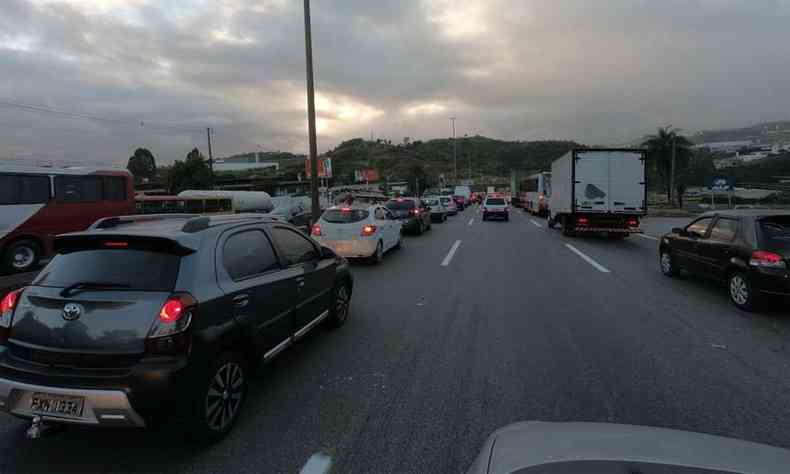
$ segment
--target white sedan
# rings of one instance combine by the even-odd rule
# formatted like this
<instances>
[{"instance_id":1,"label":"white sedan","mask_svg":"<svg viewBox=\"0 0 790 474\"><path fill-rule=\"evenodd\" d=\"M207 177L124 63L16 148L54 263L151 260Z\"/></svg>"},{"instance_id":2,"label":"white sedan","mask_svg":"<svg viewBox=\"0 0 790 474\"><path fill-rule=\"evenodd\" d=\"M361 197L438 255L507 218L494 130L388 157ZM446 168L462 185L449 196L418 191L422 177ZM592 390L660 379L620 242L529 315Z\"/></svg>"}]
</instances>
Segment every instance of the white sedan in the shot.
<instances>
[{"instance_id":1,"label":"white sedan","mask_svg":"<svg viewBox=\"0 0 790 474\"><path fill-rule=\"evenodd\" d=\"M349 258L371 258L376 264L382 261L384 253L394 248L400 248L402 244L401 223L393 213L384 206L336 206L325 211L317 223L311 228L311 236L322 245L331 248L339 255Z\"/></svg>"}]
</instances>

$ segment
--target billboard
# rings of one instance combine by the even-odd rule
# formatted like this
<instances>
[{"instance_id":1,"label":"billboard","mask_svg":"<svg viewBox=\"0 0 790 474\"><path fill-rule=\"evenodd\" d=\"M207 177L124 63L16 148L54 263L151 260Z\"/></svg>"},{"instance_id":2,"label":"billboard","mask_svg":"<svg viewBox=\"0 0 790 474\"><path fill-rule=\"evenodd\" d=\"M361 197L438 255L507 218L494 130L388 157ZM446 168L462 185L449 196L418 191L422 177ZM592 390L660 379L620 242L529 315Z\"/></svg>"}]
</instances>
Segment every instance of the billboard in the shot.
<instances>
[{"instance_id":1,"label":"billboard","mask_svg":"<svg viewBox=\"0 0 790 474\"><path fill-rule=\"evenodd\" d=\"M323 158L319 157L317 161L318 161L318 178L332 178L332 165L331 158ZM305 162L305 174L307 179L310 179L311 173L310 159L308 157Z\"/></svg>"},{"instance_id":2,"label":"billboard","mask_svg":"<svg viewBox=\"0 0 790 474\"><path fill-rule=\"evenodd\" d=\"M354 173L355 178L355 182L375 182L379 181L380 177L378 171L375 169L364 169L360 170L356 170Z\"/></svg>"}]
</instances>

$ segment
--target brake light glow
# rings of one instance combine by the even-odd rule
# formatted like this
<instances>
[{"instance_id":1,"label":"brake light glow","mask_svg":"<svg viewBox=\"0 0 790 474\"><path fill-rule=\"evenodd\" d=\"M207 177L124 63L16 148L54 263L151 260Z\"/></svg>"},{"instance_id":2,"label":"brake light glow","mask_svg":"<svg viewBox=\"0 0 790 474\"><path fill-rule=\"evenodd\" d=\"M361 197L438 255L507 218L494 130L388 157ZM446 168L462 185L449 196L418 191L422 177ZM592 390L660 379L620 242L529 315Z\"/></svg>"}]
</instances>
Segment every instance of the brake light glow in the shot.
<instances>
[{"instance_id":1,"label":"brake light glow","mask_svg":"<svg viewBox=\"0 0 790 474\"><path fill-rule=\"evenodd\" d=\"M403 198L397 198L396 201L399 202L403 202Z\"/></svg>"},{"instance_id":2,"label":"brake light glow","mask_svg":"<svg viewBox=\"0 0 790 474\"><path fill-rule=\"evenodd\" d=\"M159 317L162 322L168 323L172 323L178 321L183 313L184 307L181 301L177 299L169 299L163 306L160 311Z\"/></svg>"},{"instance_id":3,"label":"brake light glow","mask_svg":"<svg viewBox=\"0 0 790 474\"><path fill-rule=\"evenodd\" d=\"M589 221L588 218L584 217L581 217L577 219L577 225L582 226L587 226L589 225Z\"/></svg>"},{"instance_id":4,"label":"brake light glow","mask_svg":"<svg viewBox=\"0 0 790 474\"><path fill-rule=\"evenodd\" d=\"M322 233L321 228L319 224L314 224L311 229L311 235L314 236L322 236Z\"/></svg>"},{"instance_id":5,"label":"brake light glow","mask_svg":"<svg viewBox=\"0 0 790 474\"><path fill-rule=\"evenodd\" d=\"M341 212L351 212L352 210L352 209L348 207L343 207L345 208L341 208Z\"/></svg>"},{"instance_id":6,"label":"brake light glow","mask_svg":"<svg viewBox=\"0 0 790 474\"><path fill-rule=\"evenodd\" d=\"M634 218L632 218L627 221L627 226L633 228L639 227L639 223L638 219Z\"/></svg>"},{"instance_id":7,"label":"brake light glow","mask_svg":"<svg viewBox=\"0 0 790 474\"><path fill-rule=\"evenodd\" d=\"M15 308L18 301L20 295L23 289L17 289L5 295L0 304L0 311L3 317L8 313L12 312Z\"/></svg>"},{"instance_id":8,"label":"brake light glow","mask_svg":"<svg viewBox=\"0 0 790 474\"><path fill-rule=\"evenodd\" d=\"M365 237L368 237L374 235L377 229L377 227L373 225L365 225L362 230L361 235Z\"/></svg>"},{"instance_id":9,"label":"brake light glow","mask_svg":"<svg viewBox=\"0 0 790 474\"><path fill-rule=\"evenodd\" d=\"M416 208L411 211L414 215L419 215L420 213L420 209Z\"/></svg>"},{"instance_id":10,"label":"brake light glow","mask_svg":"<svg viewBox=\"0 0 790 474\"><path fill-rule=\"evenodd\" d=\"M119 241L109 241L104 243L104 246L110 248L127 248L129 244L127 243L129 242Z\"/></svg>"},{"instance_id":11,"label":"brake light glow","mask_svg":"<svg viewBox=\"0 0 790 474\"><path fill-rule=\"evenodd\" d=\"M750 265L758 267L773 268L786 268L786 265L781 255L767 251L758 250L752 253L750 261Z\"/></svg>"}]
</instances>

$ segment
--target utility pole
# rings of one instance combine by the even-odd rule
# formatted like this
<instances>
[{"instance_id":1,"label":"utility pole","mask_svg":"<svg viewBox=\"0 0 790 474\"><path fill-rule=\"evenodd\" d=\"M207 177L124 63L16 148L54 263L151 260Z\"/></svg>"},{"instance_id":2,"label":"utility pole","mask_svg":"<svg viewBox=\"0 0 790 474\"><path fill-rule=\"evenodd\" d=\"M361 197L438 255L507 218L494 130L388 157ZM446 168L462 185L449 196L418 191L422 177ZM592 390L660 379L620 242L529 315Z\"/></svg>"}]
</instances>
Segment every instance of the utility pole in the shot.
<instances>
[{"instance_id":1,"label":"utility pole","mask_svg":"<svg viewBox=\"0 0 790 474\"><path fill-rule=\"evenodd\" d=\"M209 157L210 179L210 190L214 190L214 183L215 179L214 176L213 161L213 157L211 139L211 129L207 128L207 133L208 151Z\"/></svg>"},{"instance_id":2,"label":"utility pole","mask_svg":"<svg viewBox=\"0 0 790 474\"><path fill-rule=\"evenodd\" d=\"M315 224L320 215L320 206L318 188L317 140L316 135L315 101L314 92L314 80L312 54L311 27L310 14L310 0L304 0L305 45L306 63L306 71L308 114L309 152L311 176L311 194L312 198L311 215L311 225Z\"/></svg>"},{"instance_id":3,"label":"utility pole","mask_svg":"<svg viewBox=\"0 0 790 474\"><path fill-rule=\"evenodd\" d=\"M674 198L675 188L674 184L675 180L676 156L676 148L677 130L672 130L672 151L671 162L670 177L669 204L674 207Z\"/></svg>"},{"instance_id":4,"label":"utility pole","mask_svg":"<svg viewBox=\"0 0 790 474\"><path fill-rule=\"evenodd\" d=\"M454 171L454 179L457 183L458 176L457 163L457 157L456 136L455 123L456 117L450 117L452 124L452 135L453 149Z\"/></svg>"}]
</instances>

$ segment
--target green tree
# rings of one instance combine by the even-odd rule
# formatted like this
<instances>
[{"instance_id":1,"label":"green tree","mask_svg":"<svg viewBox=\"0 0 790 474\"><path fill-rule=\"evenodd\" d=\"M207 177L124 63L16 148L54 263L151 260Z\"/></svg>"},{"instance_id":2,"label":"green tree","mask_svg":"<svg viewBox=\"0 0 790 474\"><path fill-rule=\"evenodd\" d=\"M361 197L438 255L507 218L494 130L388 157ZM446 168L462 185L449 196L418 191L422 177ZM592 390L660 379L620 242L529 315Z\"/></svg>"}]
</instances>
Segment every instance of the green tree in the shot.
<instances>
[{"instance_id":1,"label":"green tree","mask_svg":"<svg viewBox=\"0 0 790 474\"><path fill-rule=\"evenodd\" d=\"M641 146L647 149L649 172L653 172L660 178L662 187L669 199L671 194L670 187L670 178L672 162L673 145L676 149L675 170L675 176L678 176L688 168L693 155L692 144L687 138L679 134L670 127L658 128L656 135L647 136Z\"/></svg>"},{"instance_id":2,"label":"green tree","mask_svg":"<svg viewBox=\"0 0 790 474\"><path fill-rule=\"evenodd\" d=\"M156 177L156 165L155 158L151 151L145 148L137 148L128 161L127 168L138 182L144 178L150 179Z\"/></svg>"},{"instance_id":3,"label":"green tree","mask_svg":"<svg viewBox=\"0 0 790 474\"><path fill-rule=\"evenodd\" d=\"M208 164L199 150L196 148L188 153L184 161L177 160L170 169L168 176L168 186L170 193L175 194L187 189L208 189L211 182L211 173Z\"/></svg>"}]
</instances>

